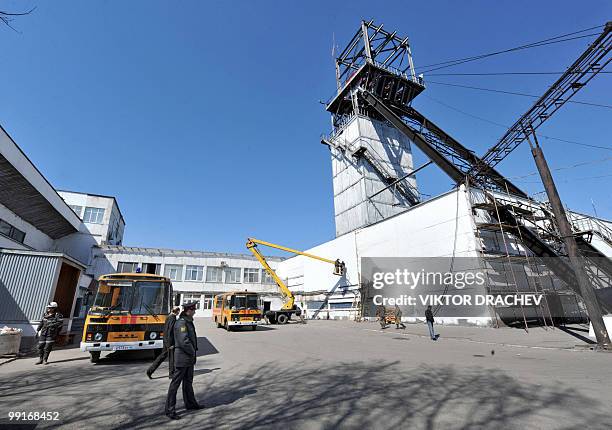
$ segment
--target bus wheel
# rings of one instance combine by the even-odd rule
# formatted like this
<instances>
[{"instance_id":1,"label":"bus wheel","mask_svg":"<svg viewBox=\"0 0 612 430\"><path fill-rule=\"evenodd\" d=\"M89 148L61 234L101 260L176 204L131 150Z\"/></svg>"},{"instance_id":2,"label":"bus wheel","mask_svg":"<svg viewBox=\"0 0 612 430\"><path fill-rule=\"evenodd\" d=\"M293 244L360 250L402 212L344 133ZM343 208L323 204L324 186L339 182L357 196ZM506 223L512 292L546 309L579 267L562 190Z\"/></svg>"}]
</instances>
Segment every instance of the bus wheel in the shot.
<instances>
[{"instance_id":1,"label":"bus wheel","mask_svg":"<svg viewBox=\"0 0 612 430\"><path fill-rule=\"evenodd\" d=\"M277 320L278 324L286 324L288 320L288 318L286 314L280 314L277 316Z\"/></svg>"},{"instance_id":2,"label":"bus wheel","mask_svg":"<svg viewBox=\"0 0 612 430\"><path fill-rule=\"evenodd\" d=\"M215 316L215 321L217 328L221 328L222 326L222 324L218 322L217 318Z\"/></svg>"},{"instance_id":3,"label":"bus wheel","mask_svg":"<svg viewBox=\"0 0 612 430\"><path fill-rule=\"evenodd\" d=\"M226 331L230 331L230 327L226 318L224 322L224 327Z\"/></svg>"},{"instance_id":4,"label":"bus wheel","mask_svg":"<svg viewBox=\"0 0 612 430\"><path fill-rule=\"evenodd\" d=\"M96 363L99 361L101 353L100 351L90 351L90 359L91 363Z\"/></svg>"}]
</instances>

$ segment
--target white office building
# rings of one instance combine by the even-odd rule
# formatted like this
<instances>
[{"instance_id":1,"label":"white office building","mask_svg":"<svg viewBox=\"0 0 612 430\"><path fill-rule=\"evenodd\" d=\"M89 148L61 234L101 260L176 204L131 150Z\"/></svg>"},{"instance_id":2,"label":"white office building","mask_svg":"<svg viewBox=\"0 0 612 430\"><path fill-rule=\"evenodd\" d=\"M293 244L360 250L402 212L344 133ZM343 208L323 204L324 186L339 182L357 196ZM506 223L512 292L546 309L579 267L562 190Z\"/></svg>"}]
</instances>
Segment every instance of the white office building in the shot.
<instances>
[{"instance_id":1,"label":"white office building","mask_svg":"<svg viewBox=\"0 0 612 430\"><path fill-rule=\"evenodd\" d=\"M95 248L91 268L96 277L109 273L129 273L139 271L152 274L160 274L168 277L172 280L175 300L175 304L182 304L188 302L197 302L196 317L208 317L212 315L212 302L214 295L225 292L246 290L261 293L265 296L278 296L278 289L273 280L252 255L242 254L133 247L110 245L102 245ZM267 257L270 267L275 268L282 259L277 257Z\"/></svg>"}]
</instances>

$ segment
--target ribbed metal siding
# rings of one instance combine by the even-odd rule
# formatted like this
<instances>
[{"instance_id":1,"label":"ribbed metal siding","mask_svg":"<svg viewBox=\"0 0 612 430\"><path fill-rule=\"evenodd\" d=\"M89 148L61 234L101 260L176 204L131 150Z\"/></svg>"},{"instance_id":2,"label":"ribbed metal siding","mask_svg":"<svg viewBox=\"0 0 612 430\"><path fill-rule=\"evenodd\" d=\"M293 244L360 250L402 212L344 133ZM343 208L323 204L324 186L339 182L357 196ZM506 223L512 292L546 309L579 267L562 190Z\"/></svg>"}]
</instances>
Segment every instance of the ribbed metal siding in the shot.
<instances>
[{"instance_id":1,"label":"ribbed metal siding","mask_svg":"<svg viewBox=\"0 0 612 430\"><path fill-rule=\"evenodd\" d=\"M0 253L0 322L13 322L39 320L46 304L49 300L58 263L58 257L20 254Z\"/></svg>"}]
</instances>

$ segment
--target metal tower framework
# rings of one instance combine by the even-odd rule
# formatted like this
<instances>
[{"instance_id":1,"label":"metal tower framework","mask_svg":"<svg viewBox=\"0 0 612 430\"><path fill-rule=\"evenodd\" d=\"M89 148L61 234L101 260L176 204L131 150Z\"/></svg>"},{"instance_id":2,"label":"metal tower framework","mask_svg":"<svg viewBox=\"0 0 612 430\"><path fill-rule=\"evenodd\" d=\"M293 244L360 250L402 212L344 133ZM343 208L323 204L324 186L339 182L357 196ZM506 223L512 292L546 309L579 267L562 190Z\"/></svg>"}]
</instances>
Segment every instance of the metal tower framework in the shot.
<instances>
[{"instance_id":1,"label":"metal tower framework","mask_svg":"<svg viewBox=\"0 0 612 430\"><path fill-rule=\"evenodd\" d=\"M609 64L612 59L610 52L612 48L612 22L607 22L602 33L586 50L533 105L525 114L521 116L496 144L489 149L482 157L482 164L476 164L470 172L472 176L480 177L487 176L486 170L498 164L524 141L532 133L588 83L592 79Z\"/></svg>"},{"instance_id":2,"label":"metal tower framework","mask_svg":"<svg viewBox=\"0 0 612 430\"><path fill-rule=\"evenodd\" d=\"M382 25L377 26L371 21L363 24L336 61L336 72L338 93L326 107L332 115L336 134L349 117L360 115L388 122L406 136L433 162L457 184L468 182L482 189L488 201L480 206L489 211L493 206L498 223L506 225L506 230L521 242L537 256L546 258L548 267L573 290L582 296L577 284L574 268L566 261L562 236L556 231L545 237L517 213L520 205L514 197L504 200L499 198L500 193L526 200L528 195L493 168L497 164L532 133L610 62L612 23L607 23L603 32L579 58L512 128L481 158L476 155L411 106L411 102L424 88L423 80L415 76L407 38L401 39L394 33L383 32ZM408 56L404 69L392 64L404 55ZM547 210L547 219L555 224L554 216ZM612 275L607 268L601 268L612 280ZM387 49L384 47L392 41L396 42ZM386 58L381 62L378 57L382 54Z\"/></svg>"}]
</instances>

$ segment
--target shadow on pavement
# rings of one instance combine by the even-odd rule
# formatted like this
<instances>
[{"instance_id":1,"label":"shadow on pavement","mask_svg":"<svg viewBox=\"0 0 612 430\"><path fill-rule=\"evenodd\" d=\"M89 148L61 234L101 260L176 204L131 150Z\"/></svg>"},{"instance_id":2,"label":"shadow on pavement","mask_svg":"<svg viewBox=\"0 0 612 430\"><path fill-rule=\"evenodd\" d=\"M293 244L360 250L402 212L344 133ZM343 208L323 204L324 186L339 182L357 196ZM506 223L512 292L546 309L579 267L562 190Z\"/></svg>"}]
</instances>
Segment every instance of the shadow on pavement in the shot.
<instances>
[{"instance_id":1,"label":"shadow on pavement","mask_svg":"<svg viewBox=\"0 0 612 430\"><path fill-rule=\"evenodd\" d=\"M218 367L217 368L207 369L198 369L194 370L194 376L211 373L212 372L222 369Z\"/></svg>"},{"instance_id":2,"label":"shadow on pavement","mask_svg":"<svg viewBox=\"0 0 612 430\"><path fill-rule=\"evenodd\" d=\"M198 347L197 354L198 358L200 356L215 354L218 354L219 352L213 344L205 337L198 337L197 340Z\"/></svg>"},{"instance_id":3,"label":"shadow on pavement","mask_svg":"<svg viewBox=\"0 0 612 430\"><path fill-rule=\"evenodd\" d=\"M563 326L559 326L558 329L588 344L596 344L597 342L587 337L575 332L575 330L579 330L582 331L582 329L578 329L571 327ZM588 334L588 329L587 332Z\"/></svg>"},{"instance_id":4,"label":"shadow on pavement","mask_svg":"<svg viewBox=\"0 0 612 430\"><path fill-rule=\"evenodd\" d=\"M496 368L469 367L458 369L452 366L422 366L412 369L403 369L397 361L368 362L350 361L334 363L305 361L296 363L270 362L249 366L245 365L195 379L194 388L199 402L205 405L205 409L186 414L181 408L184 419L179 422L180 428L208 429L295 428L365 428L386 429L409 428L440 429L527 428L575 428L602 429L609 428L609 411L599 400L589 397L562 383L552 382L542 385L519 380ZM22 410L30 401L47 408L54 402L61 402L61 425L71 428L87 427L144 429L167 424L162 413L168 384L149 384L137 362L127 362L122 366L103 369L97 366L84 366L76 373L74 368L61 366L21 376L5 374L0 377L0 402L6 410ZM203 375L218 369L198 369L195 374ZM182 407L182 400L179 394L178 405Z\"/></svg>"}]
</instances>

